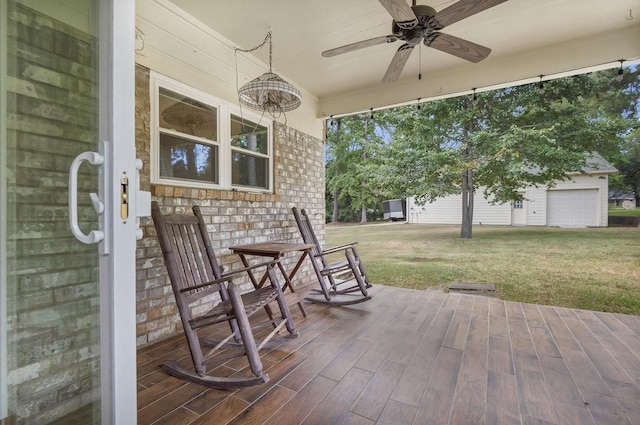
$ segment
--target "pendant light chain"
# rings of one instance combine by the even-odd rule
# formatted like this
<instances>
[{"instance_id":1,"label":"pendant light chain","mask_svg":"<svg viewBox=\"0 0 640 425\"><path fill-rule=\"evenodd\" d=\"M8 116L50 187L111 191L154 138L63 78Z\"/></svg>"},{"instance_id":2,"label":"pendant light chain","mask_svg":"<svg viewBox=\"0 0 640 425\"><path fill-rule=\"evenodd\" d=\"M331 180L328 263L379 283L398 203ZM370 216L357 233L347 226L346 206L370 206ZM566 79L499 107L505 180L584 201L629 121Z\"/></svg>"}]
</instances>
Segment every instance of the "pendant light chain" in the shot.
<instances>
[{"instance_id":1,"label":"pendant light chain","mask_svg":"<svg viewBox=\"0 0 640 425\"><path fill-rule=\"evenodd\" d=\"M269 43L269 72L272 72L272 46L271 31L269 31L266 36L265 41L265 43L268 37Z\"/></svg>"},{"instance_id":2,"label":"pendant light chain","mask_svg":"<svg viewBox=\"0 0 640 425\"><path fill-rule=\"evenodd\" d=\"M234 48L235 52L250 53L260 49L265 46L268 41L269 43L269 72L272 72L272 33L270 30L265 37L262 43L250 49Z\"/></svg>"},{"instance_id":3,"label":"pendant light chain","mask_svg":"<svg viewBox=\"0 0 640 425\"><path fill-rule=\"evenodd\" d=\"M286 118L285 112L295 109L301 105L302 101L302 96L299 90L289 83L283 80L277 75L273 73L272 66L272 32L268 31L263 42L251 49L245 49L235 48L235 54L237 58L237 52L250 53L262 48L269 42L269 71L265 73L241 87L238 91L240 106L245 106L263 113L268 113L275 119L281 115L285 115L285 124ZM237 59L236 60L236 88L238 83Z\"/></svg>"}]
</instances>

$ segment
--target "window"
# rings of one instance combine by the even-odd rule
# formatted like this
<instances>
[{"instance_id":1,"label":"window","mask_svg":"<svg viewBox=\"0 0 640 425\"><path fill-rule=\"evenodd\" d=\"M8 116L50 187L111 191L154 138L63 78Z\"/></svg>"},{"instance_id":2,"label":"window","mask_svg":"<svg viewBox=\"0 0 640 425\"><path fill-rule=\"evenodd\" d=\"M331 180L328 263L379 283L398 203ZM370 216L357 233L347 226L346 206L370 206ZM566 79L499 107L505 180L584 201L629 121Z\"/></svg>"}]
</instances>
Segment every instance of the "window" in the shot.
<instances>
[{"instance_id":1,"label":"window","mask_svg":"<svg viewBox=\"0 0 640 425\"><path fill-rule=\"evenodd\" d=\"M518 201L513 201L513 209L523 209L523 201L521 200L516 200Z\"/></svg>"},{"instance_id":2,"label":"window","mask_svg":"<svg viewBox=\"0 0 640 425\"><path fill-rule=\"evenodd\" d=\"M152 128L151 161L152 183L201 188L226 189L238 189L263 192L272 190L272 122L249 111L241 110L236 106L158 74L152 74L151 81L152 111Z\"/></svg>"},{"instance_id":3,"label":"window","mask_svg":"<svg viewBox=\"0 0 640 425\"><path fill-rule=\"evenodd\" d=\"M267 188L269 183L269 158L268 154L269 150L268 129L265 127L232 114L231 117L231 141L232 163L232 185Z\"/></svg>"},{"instance_id":4,"label":"window","mask_svg":"<svg viewBox=\"0 0 640 425\"><path fill-rule=\"evenodd\" d=\"M159 124L159 158L160 162L159 177L163 179L178 179L219 184L219 147L217 139L217 108L202 103L169 90L159 87L159 96L158 120Z\"/></svg>"}]
</instances>

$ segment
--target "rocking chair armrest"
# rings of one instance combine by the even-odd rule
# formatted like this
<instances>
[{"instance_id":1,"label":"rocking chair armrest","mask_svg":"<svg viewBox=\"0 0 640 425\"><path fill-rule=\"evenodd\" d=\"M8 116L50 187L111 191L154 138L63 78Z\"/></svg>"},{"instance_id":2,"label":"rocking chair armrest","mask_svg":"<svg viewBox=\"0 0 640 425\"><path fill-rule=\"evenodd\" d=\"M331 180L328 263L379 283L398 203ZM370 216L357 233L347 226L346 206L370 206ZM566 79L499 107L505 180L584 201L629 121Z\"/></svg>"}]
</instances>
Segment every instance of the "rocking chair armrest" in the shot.
<instances>
[{"instance_id":1,"label":"rocking chair armrest","mask_svg":"<svg viewBox=\"0 0 640 425\"><path fill-rule=\"evenodd\" d=\"M354 249L356 244L359 242L354 242L352 243L346 244L330 248L327 249L322 252L322 255L328 254L336 252L343 251L350 249Z\"/></svg>"},{"instance_id":2,"label":"rocking chair armrest","mask_svg":"<svg viewBox=\"0 0 640 425\"><path fill-rule=\"evenodd\" d=\"M191 286L180 290L181 293L195 290L203 288L209 286L229 281L233 278L240 274L245 273L254 269L266 266L270 267L274 266L280 262L279 258L273 260L261 263L240 269L231 271L227 273L222 274L220 278L197 285Z\"/></svg>"}]
</instances>

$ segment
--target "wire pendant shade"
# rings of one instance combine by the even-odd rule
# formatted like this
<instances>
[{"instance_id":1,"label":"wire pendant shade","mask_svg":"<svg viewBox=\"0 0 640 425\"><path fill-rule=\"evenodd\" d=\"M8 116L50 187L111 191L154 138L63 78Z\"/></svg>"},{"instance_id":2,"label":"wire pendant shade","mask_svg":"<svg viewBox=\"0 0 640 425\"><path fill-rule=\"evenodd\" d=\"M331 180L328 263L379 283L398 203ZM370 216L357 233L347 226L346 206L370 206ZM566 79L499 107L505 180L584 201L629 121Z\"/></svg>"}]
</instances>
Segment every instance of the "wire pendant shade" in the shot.
<instances>
[{"instance_id":1,"label":"wire pendant shade","mask_svg":"<svg viewBox=\"0 0 640 425\"><path fill-rule=\"evenodd\" d=\"M238 91L239 101L241 105L257 111L266 112L275 117L280 114L298 108L302 102L302 96L300 92L296 87L285 81L276 74L272 72L272 51L271 32L268 32L263 43L250 50L235 49L236 51L247 52L252 52L262 47L269 41L269 71L252 80L243 86Z\"/></svg>"},{"instance_id":2,"label":"wire pendant shade","mask_svg":"<svg viewBox=\"0 0 640 425\"><path fill-rule=\"evenodd\" d=\"M242 105L255 110L264 111L273 115L282 112L287 112L296 109L301 105L302 99L300 91L295 87L282 79L276 74L271 72L267 72L246 84L238 91L239 100Z\"/></svg>"}]
</instances>

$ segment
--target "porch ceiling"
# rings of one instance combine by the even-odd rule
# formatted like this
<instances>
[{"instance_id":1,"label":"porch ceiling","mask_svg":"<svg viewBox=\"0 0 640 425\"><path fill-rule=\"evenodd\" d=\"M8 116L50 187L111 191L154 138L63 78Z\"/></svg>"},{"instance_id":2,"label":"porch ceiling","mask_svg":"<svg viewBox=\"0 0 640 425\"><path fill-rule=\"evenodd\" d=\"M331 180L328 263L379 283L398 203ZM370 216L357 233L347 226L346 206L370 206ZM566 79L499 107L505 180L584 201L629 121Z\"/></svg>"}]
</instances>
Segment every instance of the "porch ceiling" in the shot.
<instances>
[{"instance_id":1,"label":"porch ceiling","mask_svg":"<svg viewBox=\"0 0 640 425\"><path fill-rule=\"evenodd\" d=\"M330 58L321 57L321 51L390 33L391 17L377 0L335 0L313 1L287 0L219 0L215 2L196 0L170 0L175 4L220 34L239 47L250 48L262 41L270 27L273 32L273 69L293 83L302 87L318 98L318 117L350 113L423 99L466 92L476 87L481 91L490 87L513 83L538 81L541 74L545 79L589 69L618 66L618 60L638 61L640 57L640 0L511 0L445 28L444 32L490 47L493 51L485 61L475 64L423 46L420 55L414 51L399 80L391 84L382 84L381 80L389 63L401 41L370 47ZM419 4L428 4L438 11L452 4L454 0L419 0ZM420 64L423 78L418 81Z\"/></svg>"}]
</instances>

